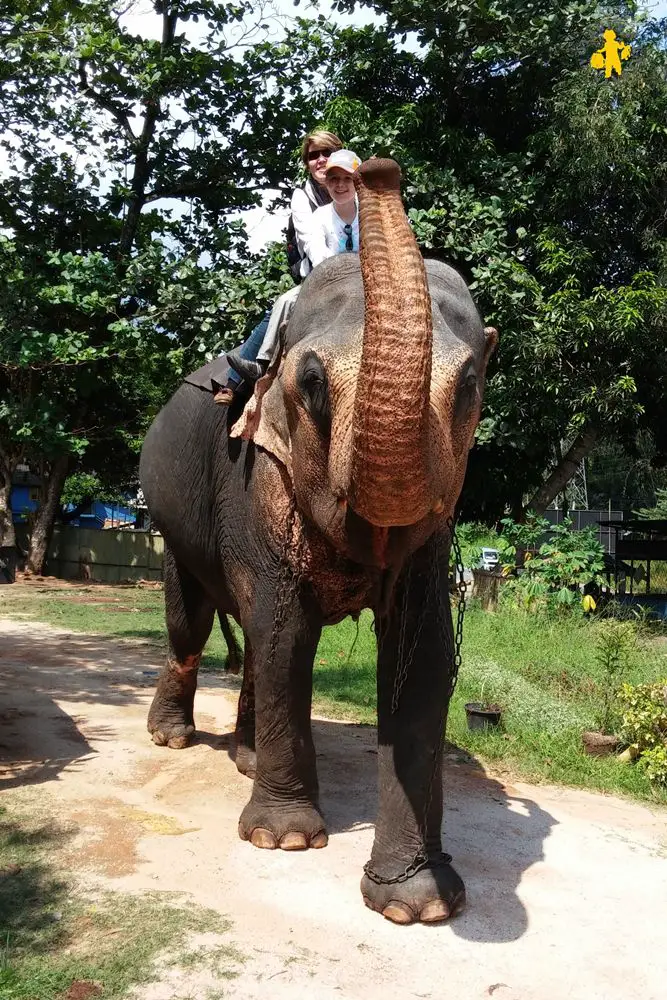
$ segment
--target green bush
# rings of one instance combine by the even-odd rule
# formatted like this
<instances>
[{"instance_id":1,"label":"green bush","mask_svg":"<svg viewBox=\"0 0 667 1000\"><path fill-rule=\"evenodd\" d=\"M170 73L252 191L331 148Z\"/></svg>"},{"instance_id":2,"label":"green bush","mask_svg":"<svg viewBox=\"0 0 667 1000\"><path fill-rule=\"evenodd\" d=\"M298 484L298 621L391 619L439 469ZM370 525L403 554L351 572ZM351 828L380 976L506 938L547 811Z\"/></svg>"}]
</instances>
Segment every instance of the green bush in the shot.
<instances>
[{"instance_id":1,"label":"green bush","mask_svg":"<svg viewBox=\"0 0 667 1000\"><path fill-rule=\"evenodd\" d=\"M499 537L493 529L483 524L476 522L462 522L456 526L456 532L461 552L462 562L465 567L471 569L476 568L480 561L483 547L498 548Z\"/></svg>"},{"instance_id":2,"label":"green bush","mask_svg":"<svg viewBox=\"0 0 667 1000\"><path fill-rule=\"evenodd\" d=\"M619 697L624 708L622 722L622 737L639 756L639 761L652 781L667 784L667 678L656 683L633 685L626 683L622 685Z\"/></svg>"},{"instance_id":3,"label":"green bush","mask_svg":"<svg viewBox=\"0 0 667 1000\"><path fill-rule=\"evenodd\" d=\"M632 654L637 647L639 637L637 625L631 621L620 621L612 619L603 619L595 625L595 658L603 677L601 702L596 714L595 722L601 732L610 733L615 730L619 722L617 705L618 683L623 673L627 670L631 663Z\"/></svg>"},{"instance_id":4,"label":"green bush","mask_svg":"<svg viewBox=\"0 0 667 1000\"><path fill-rule=\"evenodd\" d=\"M597 528L591 527L578 531L572 530L572 521L566 518L562 524L553 526L545 519L529 515L525 524L517 524L510 519L502 520L503 532L500 541L500 551L506 573L517 573L516 578L509 583L508 589L523 606L532 610L545 606L551 610L573 609L577 606L587 610L596 608L592 597L582 596L582 589L589 584L603 584L604 551L597 538ZM539 542L549 532L548 540Z\"/></svg>"}]
</instances>

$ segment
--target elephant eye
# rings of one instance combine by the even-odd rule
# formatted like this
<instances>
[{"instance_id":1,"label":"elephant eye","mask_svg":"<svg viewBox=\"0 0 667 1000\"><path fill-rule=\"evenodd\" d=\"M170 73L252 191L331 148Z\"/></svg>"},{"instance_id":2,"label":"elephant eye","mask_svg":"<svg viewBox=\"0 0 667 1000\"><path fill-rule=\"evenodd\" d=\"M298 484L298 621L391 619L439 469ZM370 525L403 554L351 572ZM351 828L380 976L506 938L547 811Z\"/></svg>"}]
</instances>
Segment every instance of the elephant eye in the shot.
<instances>
[{"instance_id":1,"label":"elephant eye","mask_svg":"<svg viewBox=\"0 0 667 1000\"><path fill-rule=\"evenodd\" d=\"M302 360L298 377L298 384L301 391L306 409L323 435L329 436L331 428L331 411L327 376L321 361L315 353L309 352Z\"/></svg>"},{"instance_id":2,"label":"elephant eye","mask_svg":"<svg viewBox=\"0 0 667 1000\"><path fill-rule=\"evenodd\" d=\"M456 409L457 418L461 421L467 420L476 405L478 398L478 382L477 375L473 367L469 366L463 372L460 380L457 394Z\"/></svg>"}]
</instances>

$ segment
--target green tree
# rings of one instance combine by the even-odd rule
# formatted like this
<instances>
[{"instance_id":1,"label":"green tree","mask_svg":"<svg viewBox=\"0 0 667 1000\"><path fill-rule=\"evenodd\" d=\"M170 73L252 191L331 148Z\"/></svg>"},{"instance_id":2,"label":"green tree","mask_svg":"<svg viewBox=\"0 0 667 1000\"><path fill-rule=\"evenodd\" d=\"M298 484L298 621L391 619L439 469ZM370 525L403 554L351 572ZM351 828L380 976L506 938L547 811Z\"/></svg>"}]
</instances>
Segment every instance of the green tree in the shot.
<instances>
[{"instance_id":1,"label":"green tree","mask_svg":"<svg viewBox=\"0 0 667 1000\"><path fill-rule=\"evenodd\" d=\"M667 305L665 282L667 195L667 81L664 24L640 20L634 3L570 2L549 8L524 0L426 3L421 0L370 0L365 4L386 17L386 26L357 29L318 28L317 46L325 45L330 66L318 100L327 101L323 121L345 134L361 154L392 154L403 164L410 217L424 252L451 262L470 281L484 318L500 329L500 347L490 366L484 415L471 461L466 496L467 515L494 519L508 506L517 517L526 506L544 510L603 432L629 440L641 426L656 426L667 365L665 336ZM633 50L620 78L608 80L590 68L589 57L607 26L632 41ZM312 34L305 27L293 43L308 47ZM342 0L337 9L350 10L356 4Z\"/></svg>"},{"instance_id":2,"label":"green tree","mask_svg":"<svg viewBox=\"0 0 667 1000\"><path fill-rule=\"evenodd\" d=\"M12 472L19 458L28 459L44 473L43 499L33 532L29 565L40 570L66 473L87 454L113 453L121 476L149 421L184 372L205 360L210 349L239 339L279 285L275 255L266 263L248 257L242 225L230 222L230 214L258 203L263 188L281 186L306 114L287 49L267 44L257 32L265 11L254 4L198 0L153 4L162 28L158 39L133 35L122 18L126 8L115 0L93 0L85 5L61 0L21 0L0 10L3 51L0 120L6 168L0 182L0 516L0 544L13 544L13 532L8 503ZM184 29L195 22L202 28L193 43ZM311 69L306 62L300 69L305 88Z\"/></svg>"},{"instance_id":3,"label":"green tree","mask_svg":"<svg viewBox=\"0 0 667 1000\"><path fill-rule=\"evenodd\" d=\"M644 519L650 519L667 520L667 488L656 490L656 502L654 506L650 508L642 508L637 512L638 516Z\"/></svg>"}]
</instances>

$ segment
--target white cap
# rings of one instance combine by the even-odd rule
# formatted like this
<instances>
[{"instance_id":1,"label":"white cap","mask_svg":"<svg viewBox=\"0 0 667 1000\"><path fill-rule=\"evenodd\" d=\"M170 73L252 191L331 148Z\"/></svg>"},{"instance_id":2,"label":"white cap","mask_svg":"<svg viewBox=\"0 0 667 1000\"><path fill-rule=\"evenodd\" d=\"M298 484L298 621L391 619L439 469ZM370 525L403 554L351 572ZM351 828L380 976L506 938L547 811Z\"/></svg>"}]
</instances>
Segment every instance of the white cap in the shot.
<instances>
[{"instance_id":1,"label":"white cap","mask_svg":"<svg viewBox=\"0 0 667 1000\"><path fill-rule=\"evenodd\" d=\"M355 152L347 149L343 149L332 152L328 159L325 170L327 172L334 167L338 168L350 174L354 174L361 164L361 161Z\"/></svg>"}]
</instances>

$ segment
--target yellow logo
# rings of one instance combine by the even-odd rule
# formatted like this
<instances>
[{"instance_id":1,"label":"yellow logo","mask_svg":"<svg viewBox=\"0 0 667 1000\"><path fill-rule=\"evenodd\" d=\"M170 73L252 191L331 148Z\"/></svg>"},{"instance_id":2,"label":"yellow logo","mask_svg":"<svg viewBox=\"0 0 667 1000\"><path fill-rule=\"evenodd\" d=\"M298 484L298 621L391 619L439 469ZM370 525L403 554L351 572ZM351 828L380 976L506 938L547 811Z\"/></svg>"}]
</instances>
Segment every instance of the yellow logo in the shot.
<instances>
[{"instance_id":1,"label":"yellow logo","mask_svg":"<svg viewBox=\"0 0 667 1000\"><path fill-rule=\"evenodd\" d=\"M631 53L631 47L623 41L618 40L614 30L605 30L603 34L606 43L592 54L590 62L592 67L597 70L605 69L605 78L611 77L612 71L620 76L622 71L621 60L626 61Z\"/></svg>"}]
</instances>

